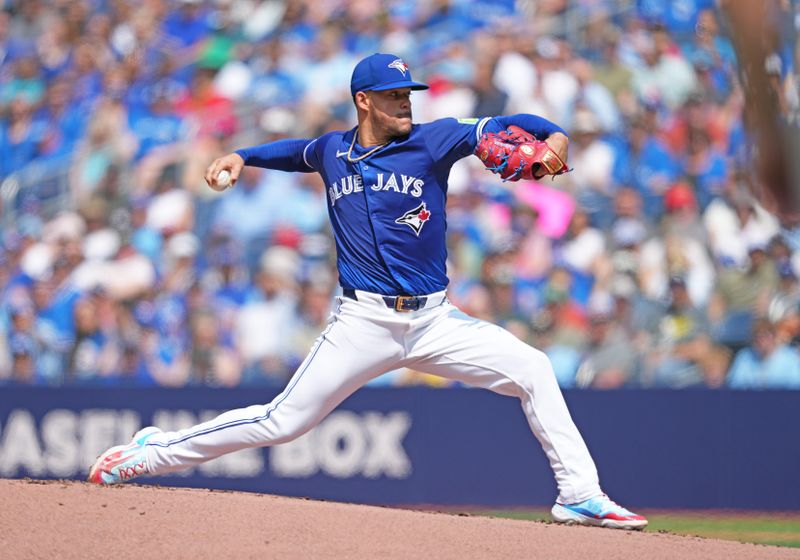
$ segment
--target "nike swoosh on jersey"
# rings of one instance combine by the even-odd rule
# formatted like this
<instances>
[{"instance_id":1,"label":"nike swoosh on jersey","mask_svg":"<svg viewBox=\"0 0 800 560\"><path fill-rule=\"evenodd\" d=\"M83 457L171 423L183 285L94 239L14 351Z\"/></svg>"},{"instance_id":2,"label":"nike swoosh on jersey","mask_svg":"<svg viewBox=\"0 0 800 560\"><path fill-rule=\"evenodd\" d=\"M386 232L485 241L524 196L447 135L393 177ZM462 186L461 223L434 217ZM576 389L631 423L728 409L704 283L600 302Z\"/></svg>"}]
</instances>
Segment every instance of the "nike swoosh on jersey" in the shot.
<instances>
[{"instance_id":1,"label":"nike swoosh on jersey","mask_svg":"<svg viewBox=\"0 0 800 560\"><path fill-rule=\"evenodd\" d=\"M336 153L336 157L340 157L345 156L348 154L348 151L341 152L337 151Z\"/></svg>"}]
</instances>

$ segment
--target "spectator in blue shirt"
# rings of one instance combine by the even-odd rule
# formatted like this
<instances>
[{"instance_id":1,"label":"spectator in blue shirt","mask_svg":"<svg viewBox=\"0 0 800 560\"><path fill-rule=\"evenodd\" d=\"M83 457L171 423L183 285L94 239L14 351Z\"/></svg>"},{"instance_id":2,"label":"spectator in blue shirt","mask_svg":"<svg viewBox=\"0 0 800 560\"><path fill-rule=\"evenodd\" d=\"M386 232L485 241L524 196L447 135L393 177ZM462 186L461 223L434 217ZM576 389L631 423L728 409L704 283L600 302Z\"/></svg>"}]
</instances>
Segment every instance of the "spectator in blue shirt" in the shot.
<instances>
[{"instance_id":1,"label":"spectator in blue shirt","mask_svg":"<svg viewBox=\"0 0 800 560\"><path fill-rule=\"evenodd\" d=\"M641 15L651 23L664 26L678 37L684 39L688 38L694 33L699 11L713 7L714 0L637 0L638 8Z\"/></svg>"},{"instance_id":2,"label":"spectator in blue shirt","mask_svg":"<svg viewBox=\"0 0 800 560\"><path fill-rule=\"evenodd\" d=\"M292 104L303 95L302 75L286 64L286 47L281 40L274 38L255 46L255 52L246 62L247 67L253 76L245 97L264 107L273 107Z\"/></svg>"},{"instance_id":3,"label":"spectator in blue shirt","mask_svg":"<svg viewBox=\"0 0 800 560\"><path fill-rule=\"evenodd\" d=\"M728 387L735 389L800 389L800 352L793 348L779 341L776 335L774 325L765 319L760 319L754 325L752 343L738 352L728 374L727 381Z\"/></svg>"},{"instance_id":4,"label":"spectator in blue shirt","mask_svg":"<svg viewBox=\"0 0 800 560\"><path fill-rule=\"evenodd\" d=\"M75 146L85 132L88 116L80 111L75 111L71 104L72 98L71 85L67 80L57 79L48 84L43 106L34 114L35 127L42 132L38 149L41 156L57 158L71 154Z\"/></svg>"},{"instance_id":5,"label":"spectator in blue shirt","mask_svg":"<svg viewBox=\"0 0 800 560\"><path fill-rule=\"evenodd\" d=\"M694 186L701 210L705 209L713 198L720 195L727 179L728 171L727 164L723 155L711 145L711 140L707 132L700 128L690 128L688 135L688 141L687 152L684 157L683 166L689 179Z\"/></svg>"},{"instance_id":6,"label":"spectator in blue shirt","mask_svg":"<svg viewBox=\"0 0 800 560\"><path fill-rule=\"evenodd\" d=\"M212 30L208 12L203 6L202 0L179 0L177 9L169 12L164 21L163 30L167 35L178 40L182 46L191 46L208 37Z\"/></svg>"},{"instance_id":7,"label":"spectator in blue shirt","mask_svg":"<svg viewBox=\"0 0 800 560\"><path fill-rule=\"evenodd\" d=\"M646 119L638 115L631 123L629 140L626 146L618 153L613 174L616 183L629 185L635 188L642 194L645 214L652 220L657 221L663 212L663 194L666 189L677 177L679 167L661 141L657 139Z\"/></svg>"},{"instance_id":8,"label":"spectator in blue shirt","mask_svg":"<svg viewBox=\"0 0 800 560\"><path fill-rule=\"evenodd\" d=\"M8 109L8 118L0 120L0 155L0 178L4 177L23 168L38 156L39 145L44 133L44 124L33 119L32 103L20 96L12 100Z\"/></svg>"},{"instance_id":9,"label":"spectator in blue shirt","mask_svg":"<svg viewBox=\"0 0 800 560\"><path fill-rule=\"evenodd\" d=\"M139 146L135 158L139 160L157 148L169 146L181 141L186 134L186 127L183 120L173 108L166 91L152 91L153 96L148 107L129 113L129 128L139 140Z\"/></svg>"},{"instance_id":10,"label":"spectator in blue shirt","mask_svg":"<svg viewBox=\"0 0 800 560\"><path fill-rule=\"evenodd\" d=\"M100 311L94 296L87 296L79 299L74 306L75 342L69 354L67 362L67 376L70 381L81 383L95 383L107 379L115 373L119 363L119 347L112 333L102 328L100 317Z\"/></svg>"},{"instance_id":11,"label":"spectator in blue shirt","mask_svg":"<svg viewBox=\"0 0 800 560\"><path fill-rule=\"evenodd\" d=\"M8 344L11 356L11 381L15 383L32 384L36 382L36 358L40 350L40 345L37 340L35 330L35 310L29 302L22 302L11 306L9 311L10 319L8 338Z\"/></svg>"},{"instance_id":12,"label":"spectator in blue shirt","mask_svg":"<svg viewBox=\"0 0 800 560\"><path fill-rule=\"evenodd\" d=\"M23 97L29 104L34 105L40 102L44 95L45 89L45 82L41 74L41 67L37 57L30 53L26 53L26 55L19 58L14 64L14 72L11 79L4 83L0 83L0 106L6 105L16 98Z\"/></svg>"}]
</instances>

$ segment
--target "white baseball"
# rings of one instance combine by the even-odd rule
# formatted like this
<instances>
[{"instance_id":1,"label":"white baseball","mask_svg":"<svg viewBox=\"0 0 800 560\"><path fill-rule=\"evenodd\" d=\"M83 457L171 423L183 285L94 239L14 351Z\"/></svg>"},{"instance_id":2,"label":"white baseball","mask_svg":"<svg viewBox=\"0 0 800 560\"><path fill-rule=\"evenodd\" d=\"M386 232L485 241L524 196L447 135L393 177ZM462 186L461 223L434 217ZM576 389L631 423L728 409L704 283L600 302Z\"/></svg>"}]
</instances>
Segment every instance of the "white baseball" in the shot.
<instances>
[{"instance_id":1,"label":"white baseball","mask_svg":"<svg viewBox=\"0 0 800 560\"><path fill-rule=\"evenodd\" d=\"M216 180L212 186L216 190L221 191L226 189L230 186L231 176L230 172L224 169L217 174Z\"/></svg>"}]
</instances>

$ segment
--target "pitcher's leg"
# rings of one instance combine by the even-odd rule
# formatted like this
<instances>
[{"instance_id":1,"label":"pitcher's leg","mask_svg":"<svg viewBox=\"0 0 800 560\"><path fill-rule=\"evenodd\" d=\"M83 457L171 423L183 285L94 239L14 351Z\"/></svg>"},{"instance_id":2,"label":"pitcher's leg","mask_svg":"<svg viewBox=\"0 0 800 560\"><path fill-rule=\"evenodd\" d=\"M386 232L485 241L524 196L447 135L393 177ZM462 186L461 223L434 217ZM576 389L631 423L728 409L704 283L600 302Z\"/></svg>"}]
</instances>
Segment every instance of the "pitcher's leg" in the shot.
<instances>
[{"instance_id":1,"label":"pitcher's leg","mask_svg":"<svg viewBox=\"0 0 800 560\"><path fill-rule=\"evenodd\" d=\"M568 411L549 360L544 353L524 343L500 327L471 317L449 305L437 320L415 341L411 355L415 360L409 367L520 398L529 425L545 451L559 487L560 499L565 503L576 503L601 493L595 465L585 444Z\"/></svg>"},{"instance_id":2,"label":"pitcher's leg","mask_svg":"<svg viewBox=\"0 0 800 560\"><path fill-rule=\"evenodd\" d=\"M154 475L183 470L225 454L247 448L273 445L292 440L311 429L348 396L371 379L392 368L400 357L401 347L387 335L379 346L369 339L378 334L374 332L359 335L359 320L351 317L344 321L334 322L326 333L321 335L314 347L292 378L283 392L267 405L256 405L226 412L212 420L181 431L158 433L149 437L145 446L150 475ZM379 328L373 325L373 331Z\"/></svg>"}]
</instances>

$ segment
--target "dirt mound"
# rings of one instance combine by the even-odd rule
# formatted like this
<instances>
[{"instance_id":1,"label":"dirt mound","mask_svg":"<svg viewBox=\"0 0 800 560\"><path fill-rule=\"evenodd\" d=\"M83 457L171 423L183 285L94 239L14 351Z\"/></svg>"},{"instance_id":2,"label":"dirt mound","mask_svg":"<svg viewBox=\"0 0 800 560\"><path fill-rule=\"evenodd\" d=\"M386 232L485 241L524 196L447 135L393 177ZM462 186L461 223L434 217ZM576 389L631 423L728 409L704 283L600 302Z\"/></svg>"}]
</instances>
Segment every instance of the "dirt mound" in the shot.
<instances>
[{"instance_id":1,"label":"dirt mound","mask_svg":"<svg viewBox=\"0 0 800 560\"><path fill-rule=\"evenodd\" d=\"M800 558L800 551L795 550L654 533L638 533L604 529L559 526L547 523L465 516L316 501L246 493L142 486L98 487L78 482L15 480L0 480L0 549L4 558L18 559L37 558L83 559L105 557L117 560L168 557L205 559L234 558L394 559L421 558L451 559L566 558L694 559L723 558L727 560Z\"/></svg>"}]
</instances>

